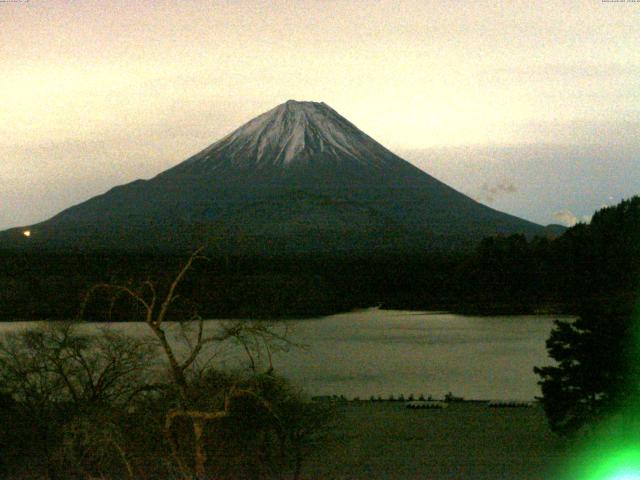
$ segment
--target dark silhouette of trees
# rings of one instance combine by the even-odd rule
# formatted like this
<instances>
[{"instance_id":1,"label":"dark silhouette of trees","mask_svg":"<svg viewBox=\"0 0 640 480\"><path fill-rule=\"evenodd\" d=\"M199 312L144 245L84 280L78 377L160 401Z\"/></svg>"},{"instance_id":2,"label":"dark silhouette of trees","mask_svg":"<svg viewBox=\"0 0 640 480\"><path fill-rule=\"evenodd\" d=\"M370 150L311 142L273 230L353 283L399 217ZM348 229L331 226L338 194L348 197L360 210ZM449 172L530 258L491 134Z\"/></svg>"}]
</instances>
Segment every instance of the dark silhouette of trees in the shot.
<instances>
[{"instance_id":1,"label":"dark silhouette of trees","mask_svg":"<svg viewBox=\"0 0 640 480\"><path fill-rule=\"evenodd\" d=\"M578 314L585 299L601 295L629 295L639 286L640 256L637 223L639 196L606 208L595 213L590 224L578 224L559 235L546 238L526 238L522 235L494 236L461 250L397 251L357 255L340 253L258 256L225 254L219 251L207 252L210 261L196 263L181 283L181 296L196 301L198 313L208 318L271 318L316 316L381 304L386 308L409 309L442 309L466 313L533 313L542 311ZM157 252L24 252L0 251L0 319L66 319L75 317L84 294L97 283L138 286L151 277L157 286L170 284L172 271L181 258ZM87 316L93 319L127 320L130 313L115 309L109 316L110 300L104 291L103 303L95 297ZM191 307L178 301L172 304L172 319L181 312L188 317Z\"/></svg>"},{"instance_id":2,"label":"dark silhouette of trees","mask_svg":"<svg viewBox=\"0 0 640 480\"><path fill-rule=\"evenodd\" d=\"M37 328L11 334L0 341L0 447L5 468L13 477L56 478L172 478L188 480L211 478L280 478L287 473L299 479L305 457L320 444L333 415L326 407L306 401L304 395L275 373L271 358L273 350L285 350L292 345L286 336L286 326L252 321L221 321L208 324L198 314L196 304L181 297L182 283L201 253L196 250L166 282L148 278L141 282L95 284L85 299L82 312L91 312L94 299L101 303L100 311L140 321L147 333L133 338L107 328L97 331L90 324L74 322L46 323ZM219 365L221 347L232 347L246 359L229 372Z\"/></svg>"},{"instance_id":3,"label":"dark silhouette of trees","mask_svg":"<svg viewBox=\"0 0 640 480\"><path fill-rule=\"evenodd\" d=\"M547 342L547 348L551 357L558 363L554 366L538 367L534 371L541 377L542 401L552 430L562 434L571 434L586 426L595 424L610 415L627 409L640 398L640 366L637 361L638 327L635 323L631 310L613 306L598 306L587 309L578 319L571 321L556 321L555 326Z\"/></svg>"},{"instance_id":4,"label":"dark silhouette of trees","mask_svg":"<svg viewBox=\"0 0 640 480\"><path fill-rule=\"evenodd\" d=\"M277 347L277 341L286 343L286 339L264 323L244 321L223 322L216 331L205 333L204 319L194 310L187 319L180 319L182 338L185 348L181 355L177 345L171 341L167 325L169 311L179 297L178 290L182 281L197 259L201 259L201 248L190 256L161 294L155 282L147 280L136 286L113 284L98 284L89 293L88 300L94 291L105 290L111 294L111 306L122 296L133 302L140 316L131 318L144 322L157 340L167 364L172 386L177 394L178 405L166 412L164 420L164 434L169 444L173 458L184 479L196 478L200 480L205 478L207 457L205 434L209 424L219 422L228 416L234 403L245 397L251 397L267 411L271 411L272 405L257 391L247 386L231 385L224 390L224 402L216 407L210 404L201 407L195 399L200 398L202 390L200 383L194 388L188 376L208 345L235 342L242 345L251 363L251 369L255 374L257 367L254 357L261 349L265 349L270 359L270 350ZM174 425L181 420L187 420L191 425L193 447L190 462L180 453L180 445L174 433Z\"/></svg>"},{"instance_id":5,"label":"dark silhouette of trees","mask_svg":"<svg viewBox=\"0 0 640 480\"><path fill-rule=\"evenodd\" d=\"M597 211L589 225L580 225L571 229L558 240L558 248L567 259L567 275L573 288L577 303L581 304L579 317L572 321L557 321L546 345L550 356L558 365L534 368L541 378L542 400L551 428L560 433L567 434L575 432L586 426L593 425L615 413L640 411L632 406L640 400L640 329L638 311L634 313L637 289L640 283L640 197L634 197L615 206Z\"/></svg>"},{"instance_id":6,"label":"dark silhouette of trees","mask_svg":"<svg viewBox=\"0 0 640 480\"><path fill-rule=\"evenodd\" d=\"M111 412L126 411L147 380L144 372L154 349L148 342L127 337L112 331L105 331L100 335L81 334L73 323L43 324L37 328L10 334L0 341L0 386L3 395L4 439L8 449L7 455L26 468L29 476L39 477L38 468L45 472L47 478L65 478L63 472L78 473L84 471L86 466L71 452L87 448L89 442L94 448L97 443L86 438L96 431L102 432L102 441L110 444L109 452L117 454L115 459L112 455L107 461L127 466L127 459L116 452L123 447L119 442L120 435L114 426ZM68 440L73 436L73 429L77 435L74 448L69 448Z\"/></svg>"},{"instance_id":7,"label":"dark silhouette of trees","mask_svg":"<svg viewBox=\"0 0 640 480\"><path fill-rule=\"evenodd\" d=\"M304 400L302 395L274 373L271 355L274 350L285 350L292 346L286 335L286 324L276 325L267 322L238 320L217 322L206 327L193 302L185 301L181 293L185 280L197 261L202 260L201 250L197 250L181 266L175 275L163 283L147 279L141 282L97 284L90 293L106 292L110 297L110 313L122 299L129 302L129 318L142 320L156 339L169 375L164 392L152 399L165 407L156 418L161 418L158 432L169 448L171 464L178 470L174 475L186 479L204 479L213 473L217 476L259 477L264 473L280 473L291 467L295 477L299 476L309 439L314 438L330 419L329 413ZM246 355L246 368L231 375L218 369L216 353L226 344L232 344ZM239 465L229 465L229 459L240 460Z\"/></svg>"}]
</instances>

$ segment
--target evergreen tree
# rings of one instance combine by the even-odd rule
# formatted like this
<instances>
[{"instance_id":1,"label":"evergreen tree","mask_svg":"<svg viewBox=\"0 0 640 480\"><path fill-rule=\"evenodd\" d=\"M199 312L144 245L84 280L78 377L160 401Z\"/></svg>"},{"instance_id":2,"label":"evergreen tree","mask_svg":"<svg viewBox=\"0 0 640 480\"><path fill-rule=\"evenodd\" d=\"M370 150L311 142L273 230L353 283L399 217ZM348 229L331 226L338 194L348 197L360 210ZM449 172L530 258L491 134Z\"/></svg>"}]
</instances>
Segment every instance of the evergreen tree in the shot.
<instances>
[{"instance_id":1,"label":"evergreen tree","mask_svg":"<svg viewBox=\"0 0 640 480\"><path fill-rule=\"evenodd\" d=\"M640 282L640 197L634 197L614 206L597 211L589 225L579 225L569 230L559 240L557 245L569 273L567 279L576 298L576 304L581 306L581 314L575 321L557 321L547 342L547 349L557 365L533 369L541 377L542 401L552 429L560 433L571 433L615 413L640 414L640 347L640 316L633 311Z\"/></svg>"},{"instance_id":2,"label":"evergreen tree","mask_svg":"<svg viewBox=\"0 0 640 480\"><path fill-rule=\"evenodd\" d=\"M600 306L587 309L580 317L572 321L556 321L555 326L547 342L547 349L557 365L533 369L541 378L542 402L552 429L561 434L571 434L584 426L593 424L616 412L635 410L634 404L640 397L640 366L637 361L638 327L630 308L621 307L613 308Z\"/></svg>"}]
</instances>

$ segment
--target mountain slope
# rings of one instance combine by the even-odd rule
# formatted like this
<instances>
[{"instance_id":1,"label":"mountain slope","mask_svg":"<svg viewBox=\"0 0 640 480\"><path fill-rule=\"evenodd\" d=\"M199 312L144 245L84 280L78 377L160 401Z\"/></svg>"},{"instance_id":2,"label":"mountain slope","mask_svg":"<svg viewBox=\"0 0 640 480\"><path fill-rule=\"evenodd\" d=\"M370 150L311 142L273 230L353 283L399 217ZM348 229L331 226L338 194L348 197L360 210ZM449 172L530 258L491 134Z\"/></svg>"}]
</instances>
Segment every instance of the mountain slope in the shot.
<instances>
[{"instance_id":1,"label":"mountain slope","mask_svg":"<svg viewBox=\"0 0 640 480\"><path fill-rule=\"evenodd\" d=\"M500 233L544 234L544 229L536 224L490 209L442 183L389 151L324 103L288 101L252 120L192 157L149 180L140 180L118 187L69 209L42 223L29 227L33 235L26 239L18 228L0 234L0 245L84 249L102 248L132 250L148 249L179 250L203 243L216 244L218 248L264 253L357 251L364 252L393 249L418 249L437 246L453 247L470 243L484 236Z\"/></svg>"}]
</instances>

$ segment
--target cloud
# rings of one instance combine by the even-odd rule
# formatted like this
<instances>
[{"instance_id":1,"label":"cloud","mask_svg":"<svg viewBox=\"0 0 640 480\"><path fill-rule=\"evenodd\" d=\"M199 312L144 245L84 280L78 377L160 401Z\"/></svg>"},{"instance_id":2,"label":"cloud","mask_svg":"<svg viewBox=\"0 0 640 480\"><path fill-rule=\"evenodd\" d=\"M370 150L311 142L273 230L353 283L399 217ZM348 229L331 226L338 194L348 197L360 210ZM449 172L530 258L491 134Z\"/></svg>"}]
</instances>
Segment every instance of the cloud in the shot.
<instances>
[{"instance_id":1,"label":"cloud","mask_svg":"<svg viewBox=\"0 0 640 480\"><path fill-rule=\"evenodd\" d=\"M482 184L481 189L481 200L488 202L493 202L497 198L506 194L514 193L518 191L517 187L513 183L509 181L503 181L495 184L491 185L486 182Z\"/></svg>"},{"instance_id":2,"label":"cloud","mask_svg":"<svg viewBox=\"0 0 640 480\"><path fill-rule=\"evenodd\" d=\"M578 223L578 219L576 215L568 210L563 210L554 213L553 218L562 224L569 227L573 226Z\"/></svg>"},{"instance_id":3,"label":"cloud","mask_svg":"<svg viewBox=\"0 0 640 480\"><path fill-rule=\"evenodd\" d=\"M553 218L563 225L570 227L575 225L579 222L586 223L590 223L592 215L586 215L579 217L572 212L568 210L563 210L554 213Z\"/></svg>"}]
</instances>

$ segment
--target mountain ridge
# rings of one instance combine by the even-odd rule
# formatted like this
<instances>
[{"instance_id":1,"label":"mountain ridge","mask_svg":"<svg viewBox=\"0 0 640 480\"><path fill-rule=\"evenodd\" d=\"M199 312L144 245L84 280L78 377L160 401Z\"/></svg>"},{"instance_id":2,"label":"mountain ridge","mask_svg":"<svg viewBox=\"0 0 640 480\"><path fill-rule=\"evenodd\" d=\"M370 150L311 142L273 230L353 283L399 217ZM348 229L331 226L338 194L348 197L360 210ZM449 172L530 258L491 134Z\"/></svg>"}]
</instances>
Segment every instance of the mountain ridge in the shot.
<instances>
[{"instance_id":1,"label":"mountain ridge","mask_svg":"<svg viewBox=\"0 0 640 480\"><path fill-rule=\"evenodd\" d=\"M388 150L326 104L290 100L256 117L194 155L148 180L139 180L113 188L104 194L67 209L46 221L29 227L33 234L25 239L17 229L0 234L0 246L9 243L31 246L55 245L59 248L181 249L225 236L228 242L250 244L249 250L271 253L275 245L288 251L376 251L380 249L420 249L449 244L471 243L485 236L503 233L545 234L544 227L492 209L479 203L434 178Z\"/></svg>"}]
</instances>

